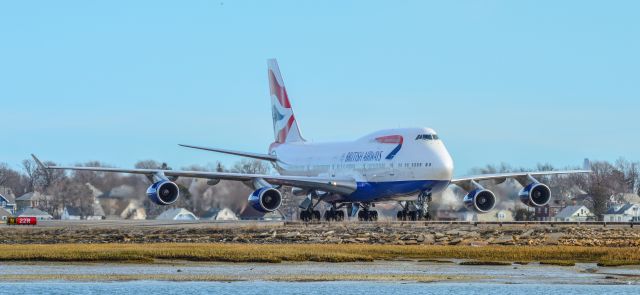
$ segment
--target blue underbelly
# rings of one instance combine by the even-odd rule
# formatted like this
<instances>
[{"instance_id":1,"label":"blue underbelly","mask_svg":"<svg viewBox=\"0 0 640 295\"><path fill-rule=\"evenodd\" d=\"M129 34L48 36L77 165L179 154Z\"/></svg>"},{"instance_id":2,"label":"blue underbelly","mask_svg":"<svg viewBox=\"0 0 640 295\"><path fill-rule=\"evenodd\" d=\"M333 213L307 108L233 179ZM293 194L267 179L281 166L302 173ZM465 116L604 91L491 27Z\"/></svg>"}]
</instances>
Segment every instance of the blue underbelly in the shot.
<instances>
[{"instance_id":1,"label":"blue underbelly","mask_svg":"<svg viewBox=\"0 0 640 295\"><path fill-rule=\"evenodd\" d=\"M421 191L439 192L445 189L449 185L449 181L441 180L416 180L414 181L375 182L358 182L356 191L349 195L343 196L337 201L350 202L370 202L392 200L396 197L411 195L419 193Z\"/></svg>"}]
</instances>

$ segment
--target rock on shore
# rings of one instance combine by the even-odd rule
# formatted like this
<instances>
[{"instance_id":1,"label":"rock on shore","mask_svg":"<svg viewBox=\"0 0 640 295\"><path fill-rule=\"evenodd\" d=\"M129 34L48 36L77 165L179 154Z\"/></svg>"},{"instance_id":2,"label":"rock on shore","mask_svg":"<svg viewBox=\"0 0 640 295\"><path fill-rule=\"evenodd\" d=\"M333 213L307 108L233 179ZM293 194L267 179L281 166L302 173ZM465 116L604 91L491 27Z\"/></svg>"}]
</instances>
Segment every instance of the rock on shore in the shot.
<instances>
[{"instance_id":1,"label":"rock on shore","mask_svg":"<svg viewBox=\"0 0 640 295\"><path fill-rule=\"evenodd\" d=\"M426 245L469 245L473 246L492 245L565 245L588 246L631 247L640 246L640 229L625 227L580 226L512 225L508 226L486 225L474 226L470 225L414 224L380 223L347 223L289 224L261 227L244 226L220 228L211 224L194 227L164 226L152 226L148 227L132 226L108 227L95 226L89 227L75 226L20 228L22 227L0 227L0 243L11 244L96 243L146 243L169 242L209 243L318 243L337 244L348 243L371 244Z\"/></svg>"}]
</instances>

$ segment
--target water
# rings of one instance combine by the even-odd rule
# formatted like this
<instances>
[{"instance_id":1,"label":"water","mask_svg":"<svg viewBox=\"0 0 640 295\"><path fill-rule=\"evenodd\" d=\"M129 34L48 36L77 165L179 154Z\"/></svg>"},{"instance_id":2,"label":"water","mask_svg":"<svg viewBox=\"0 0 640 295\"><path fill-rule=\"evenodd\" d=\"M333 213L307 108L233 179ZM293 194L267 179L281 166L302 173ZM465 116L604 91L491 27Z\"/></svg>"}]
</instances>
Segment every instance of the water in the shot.
<instances>
[{"instance_id":1,"label":"water","mask_svg":"<svg viewBox=\"0 0 640 295\"><path fill-rule=\"evenodd\" d=\"M313 262L268 264L252 263L204 263L175 261L163 264L130 264L84 263L67 264L55 263L0 263L0 294L215 294L420 294L453 294L457 295L476 294L560 294L564 295L579 294L640 294L640 267L634 266L612 268L598 267L594 264L580 264L570 267L534 264L506 266L469 266L428 262L404 261L381 261L362 263L317 263ZM387 282L389 281L294 282L268 281L264 276L283 277L291 275L313 276L336 275L425 275L463 277L468 278L436 283L418 283L407 281ZM74 280L67 281L43 279L49 275L73 278L74 275L87 275L106 278L110 275L159 275L171 277L211 275L227 276L243 281L231 282L156 281L147 279L126 281L109 281L105 279L90 282ZM15 280L22 276L30 276L31 281Z\"/></svg>"},{"instance_id":2,"label":"water","mask_svg":"<svg viewBox=\"0 0 640 295\"><path fill-rule=\"evenodd\" d=\"M218 282L169 282L147 281L83 283L73 282L58 282L45 281L41 282L3 282L0 294L141 294L261 294L355 294L359 295L368 294L453 294L457 295L478 294L498 294L502 295L517 294L560 294L564 295L581 294L610 294L623 295L640 293L640 286L626 285L559 285L537 284L507 284L485 283L434 283L430 284L418 283L378 282L315 282L311 283L267 282L263 281L222 283Z\"/></svg>"}]
</instances>

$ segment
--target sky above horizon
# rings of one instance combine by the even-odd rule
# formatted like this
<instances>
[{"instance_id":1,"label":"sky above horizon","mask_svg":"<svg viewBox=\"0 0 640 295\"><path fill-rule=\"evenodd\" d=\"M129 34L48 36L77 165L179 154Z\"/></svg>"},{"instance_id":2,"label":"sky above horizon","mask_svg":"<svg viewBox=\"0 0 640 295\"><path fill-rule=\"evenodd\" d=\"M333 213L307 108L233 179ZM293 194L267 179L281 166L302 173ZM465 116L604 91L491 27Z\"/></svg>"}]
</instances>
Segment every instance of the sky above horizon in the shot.
<instances>
[{"instance_id":1,"label":"sky above horizon","mask_svg":"<svg viewBox=\"0 0 640 295\"><path fill-rule=\"evenodd\" d=\"M0 2L0 115L2 119L0 160L17 169L30 152L63 165L97 160L119 167L132 167L137 160L150 159L167 162L174 168L220 161L228 165L240 158L180 148L178 142L265 153L273 138L265 59L277 58L304 138L315 142L350 140L379 129L422 126L436 129L454 158L457 176L468 173L471 168L504 162L517 167L535 167L536 163L549 163L557 167L580 166L584 158L612 161L620 157L640 161L640 86L640 2L636 1L8 1Z\"/></svg>"}]
</instances>

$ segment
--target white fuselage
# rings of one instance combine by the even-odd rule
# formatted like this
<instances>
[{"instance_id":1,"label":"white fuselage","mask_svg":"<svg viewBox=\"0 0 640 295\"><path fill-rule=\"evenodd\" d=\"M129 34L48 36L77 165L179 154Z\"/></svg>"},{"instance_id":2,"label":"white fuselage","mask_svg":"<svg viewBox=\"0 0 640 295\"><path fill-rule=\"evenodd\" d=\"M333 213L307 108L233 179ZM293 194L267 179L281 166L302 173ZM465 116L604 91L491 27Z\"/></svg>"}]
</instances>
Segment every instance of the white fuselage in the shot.
<instances>
[{"instance_id":1,"label":"white fuselage","mask_svg":"<svg viewBox=\"0 0 640 295\"><path fill-rule=\"evenodd\" d=\"M354 178L358 184L358 191L348 196L334 196L333 198L340 201L360 201L364 202L386 200L398 200L422 191L434 193L445 189L451 180L453 172L453 161L444 144L430 128L407 128L378 131L351 142L325 143L309 143L305 142L280 144L272 147L270 153L277 156L278 160L275 164L277 171L282 175L337 178Z\"/></svg>"}]
</instances>

